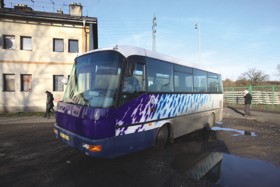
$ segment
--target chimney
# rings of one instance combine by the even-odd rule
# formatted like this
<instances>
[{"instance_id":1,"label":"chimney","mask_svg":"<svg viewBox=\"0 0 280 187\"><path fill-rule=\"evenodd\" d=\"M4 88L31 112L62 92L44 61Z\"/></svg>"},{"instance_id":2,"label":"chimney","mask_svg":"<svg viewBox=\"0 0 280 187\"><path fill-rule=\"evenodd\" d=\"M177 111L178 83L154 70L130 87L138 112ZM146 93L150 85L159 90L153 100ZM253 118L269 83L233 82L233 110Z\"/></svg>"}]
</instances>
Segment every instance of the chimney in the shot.
<instances>
[{"instance_id":1,"label":"chimney","mask_svg":"<svg viewBox=\"0 0 280 187\"><path fill-rule=\"evenodd\" d=\"M5 4L4 5L4 0L0 0L0 8L4 8Z\"/></svg>"},{"instance_id":2,"label":"chimney","mask_svg":"<svg viewBox=\"0 0 280 187\"><path fill-rule=\"evenodd\" d=\"M57 11L58 14L63 14L63 12L61 8L60 7Z\"/></svg>"},{"instance_id":3,"label":"chimney","mask_svg":"<svg viewBox=\"0 0 280 187\"><path fill-rule=\"evenodd\" d=\"M14 8L16 11L25 12L29 12L33 11L33 9L24 4L16 4L15 6L14 4Z\"/></svg>"},{"instance_id":4,"label":"chimney","mask_svg":"<svg viewBox=\"0 0 280 187\"><path fill-rule=\"evenodd\" d=\"M71 3L69 6L70 11L70 15L73 16L82 16L82 8L83 8L81 4L79 3L80 4L76 3Z\"/></svg>"}]
</instances>

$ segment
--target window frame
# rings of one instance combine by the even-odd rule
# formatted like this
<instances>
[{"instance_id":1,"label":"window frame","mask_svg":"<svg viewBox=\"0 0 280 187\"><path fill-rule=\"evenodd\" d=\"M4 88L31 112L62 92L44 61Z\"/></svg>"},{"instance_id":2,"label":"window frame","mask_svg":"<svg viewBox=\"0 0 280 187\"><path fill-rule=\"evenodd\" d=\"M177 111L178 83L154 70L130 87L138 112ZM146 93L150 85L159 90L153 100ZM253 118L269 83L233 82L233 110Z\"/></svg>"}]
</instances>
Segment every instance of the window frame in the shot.
<instances>
[{"instance_id":1,"label":"window frame","mask_svg":"<svg viewBox=\"0 0 280 187\"><path fill-rule=\"evenodd\" d=\"M71 53L79 53L79 40L75 39L69 39L68 42L68 52ZM74 47L77 47L77 51L72 51L71 48L71 42L77 42L77 46Z\"/></svg>"},{"instance_id":2,"label":"window frame","mask_svg":"<svg viewBox=\"0 0 280 187\"><path fill-rule=\"evenodd\" d=\"M32 37L30 36L21 36L20 39L20 50L32 51ZM26 48L24 44L24 40L26 39L30 39L30 48Z\"/></svg>"},{"instance_id":3,"label":"window frame","mask_svg":"<svg viewBox=\"0 0 280 187\"><path fill-rule=\"evenodd\" d=\"M9 73L5 74L3 74L3 92L15 92L15 74ZM9 83L7 77L8 76L13 76L13 83ZM13 84L13 89L8 89L9 84Z\"/></svg>"},{"instance_id":4,"label":"window frame","mask_svg":"<svg viewBox=\"0 0 280 187\"><path fill-rule=\"evenodd\" d=\"M64 90L64 84L60 81L58 81L64 78L64 75L53 75L53 91L63 92Z\"/></svg>"},{"instance_id":5,"label":"window frame","mask_svg":"<svg viewBox=\"0 0 280 187\"><path fill-rule=\"evenodd\" d=\"M20 77L21 91L24 92L31 92L32 90L32 74L21 74ZM25 78L23 77L28 76L29 81L26 81L27 82L28 82L27 84L29 84L29 88L27 90L25 87L26 84L25 84Z\"/></svg>"},{"instance_id":6,"label":"window frame","mask_svg":"<svg viewBox=\"0 0 280 187\"><path fill-rule=\"evenodd\" d=\"M53 38L53 52L64 52L64 39L62 38ZM61 45L62 49L60 50L56 49L59 47L57 46L58 44L56 46L56 41L61 41L62 43L62 47Z\"/></svg>"}]
</instances>

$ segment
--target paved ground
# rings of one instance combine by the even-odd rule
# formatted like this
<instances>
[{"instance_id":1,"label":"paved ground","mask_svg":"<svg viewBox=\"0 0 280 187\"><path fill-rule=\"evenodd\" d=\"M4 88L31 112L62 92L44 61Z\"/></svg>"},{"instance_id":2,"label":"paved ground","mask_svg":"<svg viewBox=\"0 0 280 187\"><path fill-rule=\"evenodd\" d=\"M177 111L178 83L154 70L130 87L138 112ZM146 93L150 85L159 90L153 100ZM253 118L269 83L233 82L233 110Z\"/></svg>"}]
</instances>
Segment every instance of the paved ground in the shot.
<instances>
[{"instance_id":1,"label":"paved ground","mask_svg":"<svg viewBox=\"0 0 280 187\"><path fill-rule=\"evenodd\" d=\"M49 119L48 119L44 117L38 116L24 116L18 117L15 116L11 117L0 117L0 124L17 124L34 123L48 123L50 122L54 123L56 118L52 117Z\"/></svg>"},{"instance_id":2,"label":"paved ground","mask_svg":"<svg viewBox=\"0 0 280 187\"><path fill-rule=\"evenodd\" d=\"M278 123L280 122L280 113L263 112L259 111L252 111L252 116L250 117L244 118L250 120L255 120L260 122L264 122L268 121ZM223 114L224 118L228 118L226 117L233 118L242 118L244 114L244 111L241 109L237 109L230 107L226 107L224 108L224 112Z\"/></svg>"}]
</instances>

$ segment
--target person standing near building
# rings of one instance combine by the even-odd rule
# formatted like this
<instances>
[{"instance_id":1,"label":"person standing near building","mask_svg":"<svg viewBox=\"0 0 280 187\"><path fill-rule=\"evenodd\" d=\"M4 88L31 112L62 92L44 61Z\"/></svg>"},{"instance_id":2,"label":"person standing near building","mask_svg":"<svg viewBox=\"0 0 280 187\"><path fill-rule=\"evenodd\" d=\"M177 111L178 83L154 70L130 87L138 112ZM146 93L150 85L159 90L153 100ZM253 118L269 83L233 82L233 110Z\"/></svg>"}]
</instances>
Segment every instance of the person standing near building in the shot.
<instances>
[{"instance_id":1,"label":"person standing near building","mask_svg":"<svg viewBox=\"0 0 280 187\"><path fill-rule=\"evenodd\" d=\"M251 106L252 96L249 92L248 90L244 90L244 99L245 107L244 109L245 115L243 116L248 117L246 116L251 116Z\"/></svg>"},{"instance_id":2,"label":"person standing near building","mask_svg":"<svg viewBox=\"0 0 280 187\"><path fill-rule=\"evenodd\" d=\"M46 111L44 117L48 117L46 118L50 119L50 113L53 112L55 116L55 112L53 108L54 106L53 100L54 102L53 94L51 92L47 91L45 93L47 94L46 105Z\"/></svg>"}]
</instances>

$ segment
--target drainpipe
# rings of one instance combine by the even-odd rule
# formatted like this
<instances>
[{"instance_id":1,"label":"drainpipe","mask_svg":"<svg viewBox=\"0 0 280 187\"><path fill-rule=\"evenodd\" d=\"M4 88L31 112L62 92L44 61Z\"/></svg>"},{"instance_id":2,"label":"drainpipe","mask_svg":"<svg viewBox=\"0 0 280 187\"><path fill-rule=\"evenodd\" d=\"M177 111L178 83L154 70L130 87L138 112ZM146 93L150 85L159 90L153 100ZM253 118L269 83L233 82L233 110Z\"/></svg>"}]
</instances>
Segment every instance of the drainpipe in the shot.
<instances>
[{"instance_id":1,"label":"drainpipe","mask_svg":"<svg viewBox=\"0 0 280 187\"><path fill-rule=\"evenodd\" d=\"M84 46L84 50L86 50L83 52L87 52L87 37L86 24L86 19L83 19L83 23L84 35L84 41L85 39L84 43L85 42Z\"/></svg>"},{"instance_id":2,"label":"drainpipe","mask_svg":"<svg viewBox=\"0 0 280 187\"><path fill-rule=\"evenodd\" d=\"M93 50L94 48L94 46L93 39L94 41L93 37L94 39L93 34L93 25L94 24L90 23L90 50Z\"/></svg>"}]
</instances>

